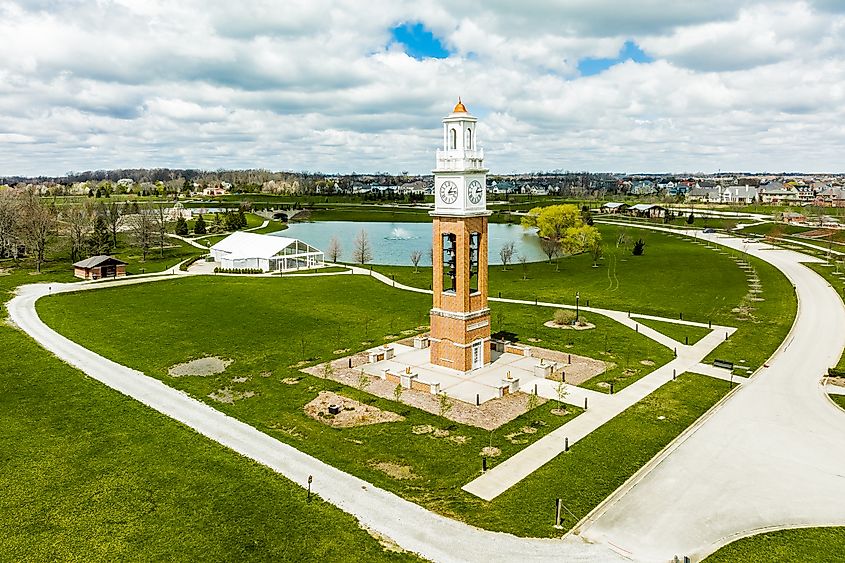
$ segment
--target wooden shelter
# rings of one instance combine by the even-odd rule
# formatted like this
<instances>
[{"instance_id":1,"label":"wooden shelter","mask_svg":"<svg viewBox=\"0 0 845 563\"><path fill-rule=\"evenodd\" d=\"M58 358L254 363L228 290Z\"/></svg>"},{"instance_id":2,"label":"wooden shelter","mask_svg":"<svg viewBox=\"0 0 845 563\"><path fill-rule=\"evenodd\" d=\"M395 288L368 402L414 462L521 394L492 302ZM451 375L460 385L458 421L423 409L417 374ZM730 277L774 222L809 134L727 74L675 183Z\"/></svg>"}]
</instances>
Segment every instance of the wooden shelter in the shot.
<instances>
[{"instance_id":1,"label":"wooden shelter","mask_svg":"<svg viewBox=\"0 0 845 563\"><path fill-rule=\"evenodd\" d=\"M112 256L106 255L98 255L78 262L74 264L74 273L75 277L87 280L95 280L103 278L108 278L125 277L126 273L125 269L126 263Z\"/></svg>"}]
</instances>

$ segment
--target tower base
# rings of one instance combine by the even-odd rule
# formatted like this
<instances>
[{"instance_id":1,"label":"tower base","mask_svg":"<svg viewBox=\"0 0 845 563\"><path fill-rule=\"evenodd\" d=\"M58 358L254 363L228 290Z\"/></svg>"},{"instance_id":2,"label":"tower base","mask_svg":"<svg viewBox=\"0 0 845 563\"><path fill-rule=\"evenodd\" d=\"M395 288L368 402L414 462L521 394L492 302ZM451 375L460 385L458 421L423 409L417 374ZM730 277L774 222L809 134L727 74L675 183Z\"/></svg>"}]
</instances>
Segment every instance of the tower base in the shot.
<instances>
[{"instance_id":1,"label":"tower base","mask_svg":"<svg viewBox=\"0 0 845 563\"><path fill-rule=\"evenodd\" d=\"M457 313L435 309L431 310L430 362L433 364L463 372L481 368L491 362L490 339L490 311L486 308L480 311L469 313Z\"/></svg>"}]
</instances>

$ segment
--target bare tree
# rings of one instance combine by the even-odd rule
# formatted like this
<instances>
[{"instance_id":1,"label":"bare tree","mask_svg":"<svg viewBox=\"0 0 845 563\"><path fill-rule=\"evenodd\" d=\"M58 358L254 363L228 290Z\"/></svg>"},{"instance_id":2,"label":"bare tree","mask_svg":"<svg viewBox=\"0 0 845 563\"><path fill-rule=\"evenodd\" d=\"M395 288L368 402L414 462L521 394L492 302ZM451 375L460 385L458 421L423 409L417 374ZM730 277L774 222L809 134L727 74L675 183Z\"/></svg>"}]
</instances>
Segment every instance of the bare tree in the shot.
<instances>
[{"instance_id":1,"label":"bare tree","mask_svg":"<svg viewBox=\"0 0 845 563\"><path fill-rule=\"evenodd\" d=\"M368 235L366 230L362 229L355 237L354 242L353 256L355 261L362 265L365 264L373 259L373 257Z\"/></svg>"},{"instance_id":2,"label":"bare tree","mask_svg":"<svg viewBox=\"0 0 845 563\"><path fill-rule=\"evenodd\" d=\"M503 265L503 271L507 270L508 264L512 261L515 251L515 242L508 242L503 245L499 251L499 255Z\"/></svg>"},{"instance_id":3,"label":"bare tree","mask_svg":"<svg viewBox=\"0 0 845 563\"><path fill-rule=\"evenodd\" d=\"M18 241L16 225L17 215L18 199L10 190L2 190L0 193L0 258L5 258L9 257L18 258Z\"/></svg>"},{"instance_id":4,"label":"bare tree","mask_svg":"<svg viewBox=\"0 0 845 563\"><path fill-rule=\"evenodd\" d=\"M17 207L17 215L16 226L17 236L26 248L28 254L34 258L37 273L41 271L41 266L45 260L45 254L48 243L56 228L57 220L55 210L52 206L47 205L31 188L21 195L20 203Z\"/></svg>"},{"instance_id":5,"label":"bare tree","mask_svg":"<svg viewBox=\"0 0 845 563\"><path fill-rule=\"evenodd\" d=\"M60 218L67 226L67 233L69 238L71 258L73 262L81 258L85 251L89 236L93 232L95 214L91 206L86 202L78 205L69 205L64 207L60 214Z\"/></svg>"},{"instance_id":6,"label":"bare tree","mask_svg":"<svg viewBox=\"0 0 845 563\"><path fill-rule=\"evenodd\" d=\"M155 233L158 243L160 251L160 256L163 256L163 251L166 239L167 214L165 213L165 209L163 205L160 204L153 207L152 219L153 219Z\"/></svg>"},{"instance_id":7,"label":"bare tree","mask_svg":"<svg viewBox=\"0 0 845 563\"><path fill-rule=\"evenodd\" d=\"M128 219L129 228L135 245L139 247L142 253L142 260L145 261L150 250L155 243L157 229L154 211L148 206L141 207L138 213L131 215Z\"/></svg>"},{"instance_id":8,"label":"bare tree","mask_svg":"<svg viewBox=\"0 0 845 563\"><path fill-rule=\"evenodd\" d=\"M336 263L339 259L342 254L342 249L341 244L337 236L333 235L330 240L327 248L326 253L332 263Z\"/></svg>"},{"instance_id":9,"label":"bare tree","mask_svg":"<svg viewBox=\"0 0 845 563\"><path fill-rule=\"evenodd\" d=\"M553 238L540 238L540 245L542 250L548 257L550 264L552 261L560 252L561 246L558 240Z\"/></svg>"},{"instance_id":10,"label":"bare tree","mask_svg":"<svg viewBox=\"0 0 845 563\"><path fill-rule=\"evenodd\" d=\"M418 266L421 260L423 255L422 251L418 250L413 250L410 254L410 258L412 263L414 267L414 273L418 273Z\"/></svg>"},{"instance_id":11,"label":"bare tree","mask_svg":"<svg viewBox=\"0 0 845 563\"><path fill-rule=\"evenodd\" d=\"M523 280L527 279L527 257L522 254L518 254L517 258L522 268Z\"/></svg>"},{"instance_id":12,"label":"bare tree","mask_svg":"<svg viewBox=\"0 0 845 563\"><path fill-rule=\"evenodd\" d=\"M117 235L121 223L121 219L125 213L124 208L119 204L115 202L111 202L101 206L100 212L107 222L112 238L112 247L116 248L118 244Z\"/></svg>"}]
</instances>

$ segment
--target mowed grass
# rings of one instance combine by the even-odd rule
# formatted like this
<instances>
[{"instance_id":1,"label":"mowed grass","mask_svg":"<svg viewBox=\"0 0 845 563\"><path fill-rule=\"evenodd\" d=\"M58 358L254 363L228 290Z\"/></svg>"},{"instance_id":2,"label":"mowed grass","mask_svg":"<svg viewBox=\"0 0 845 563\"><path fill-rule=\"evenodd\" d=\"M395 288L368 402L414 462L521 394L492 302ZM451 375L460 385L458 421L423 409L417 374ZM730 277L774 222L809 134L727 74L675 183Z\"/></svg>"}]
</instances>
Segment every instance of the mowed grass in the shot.
<instances>
[{"instance_id":1,"label":"mowed grass","mask_svg":"<svg viewBox=\"0 0 845 563\"><path fill-rule=\"evenodd\" d=\"M785 563L826 562L842 561L845 553L845 527L817 527L782 530L764 533L740 539L720 549L705 559L706 563L754 563L762 561Z\"/></svg>"},{"instance_id":2,"label":"mowed grass","mask_svg":"<svg viewBox=\"0 0 845 563\"><path fill-rule=\"evenodd\" d=\"M791 282L775 267L758 258L746 256L746 261L753 266L755 274L760 280L761 292L755 296L763 301L751 301L743 300L743 304L751 307L749 316L736 316L731 324L729 316L719 318L720 322L737 327L737 331L726 341L705 358L705 362L718 358L733 362L740 371L740 375L746 375L745 370L754 370L763 365L785 339L791 328L797 312L797 298Z\"/></svg>"},{"instance_id":3,"label":"mowed grass","mask_svg":"<svg viewBox=\"0 0 845 563\"><path fill-rule=\"evenodd\" d=\"M490 266L490 296L575 305L575 293L580 292L580 304L666 317L697 321L737 327L737 332L708 356L707 362L717 358L728 360L742 367L741 373L761 367L788 334L797 310L797 301L791 284L786 277L773 266L762 260L683 236L617 225L600 225L606 255L597 268L592 268L592 257L581 255L560 259L558 266L544 262L512 265L505 272L501 266ZM416 287L429 288L432 268L420 268L416 274L412 267L376 266L376 270L395 276L397 282ZM752 265L760 283L761 293L754 296L764 301L749 301L750 281L733 260L740 256ZM641 237L646 242L645 255L637 257L630 255L630 242ZM739 312L739 308L749 308L749 316ZM616 247L620 237L630 241Z\"/></svg>"},{"instance_id":4,"label":"mowed grass","mask_svg":"<svg viewBox=\"0 0 845 563\"><path fill-rule=\"evenodd\" d=\"M489 266L490 296L533 301L536 297L543 301L574 305L576 293L580 294L580 305L642 313L672 318L683 314L685 319L704 323L731 316L730 312L746 292L744 275L729 257L683 236L616 225L597 225L603 237L604 257L594 269L591 255L584 254L558 259L556 265L545 262L509 265L506 270L501 266ZM396 281L411 286L428 288L431 281L431 268L420 268L416 274L413 267L393 266L374 266L375 270L396 276ZM639 237L646 243L643 256L632 256L631 247Z\"/></svg>"},{"instance_id":5,"label":"mowed grass","mask_svg":"<svg viewBox=\"0 0 845 563\"><path fill-rule=\"evenodd\" d=\"M502 331L521 344L540 347L594 358L605 362L606 371L581 384L585 388L609 393L609 384L613 383L616 392L631 384L660 366L672 360L674 355L672 350L604 316L593 313L586 313L581 316L597 326L593 329L579 331L545 327L544 323L553 319L556 308L495 302L491 302L493 328L497 331Z\"/></svg>"},{"instance_id":6,"label":"mowed grass","mask_svg":"<svg viewBox=\"0 0 845 563\"><path fill-rule=\"evenodd\" d=\"M308 504L304 489L262 466L249 461L115 391L109 389L55 358L19 331L0 325L0 345L5 363L0 373L0 508L0 554L8 561L130 561L293 561L314 560L343 561L417 561L417 557L386 552L353 518L316 497ZM46 279L20 271L0 278L2 294L21 282Z\"/></svg>"},{"instance_id":7,"label":"mowed grass","mask_svg":"<svg viewBox=\"0 0 845 563\"><path fill-rule=\"evenodd\" d=\"M690 346L696 343L712 331L706 327L702 327L656 320L652 319L634 318L637 323L650 327L682 344L688 343Z\"/></svg>"},{"instance_id":8,"label":"mowed grass","mask_svg":"<svg viewBox=\"0 0 845 563\"><path fill-rule=\"evenodd\" d=\"M831 394L830 397L835 403L844 409L845 409L845 395L841 395Z\"/></svg>"},{"instance_id":9,"label":"mowed grass","mask_svg":"<svg viewBox=\"0 0 845 563\"><path fill-rule=\"evenodd\" d=\"M566 508L563 525L569 529L621 485L634 473L729 391L729 383L695 374L685 374L669 382L592 433L572 446L569 452L562 453L527 478L473 513L473 520L488 528L517 533L553 537L561 534L553 528L555 499L560 498Z\"/></svg>"},{"instance_id":10,"label":"mowed grass","mask_svg":"<svg viewBox=\"0 0 845 563\"><path fill-rule=\"evenodd\" d=\"M165 246L162 250L157 246L149 250L145 260L141 251L136 247L132 246L132 239L127 235L118 235L120 244L113 255L118 258L127 262L126 271L129 275L145 273L161 272L190 257L202 254L202 250L182 241L168 237L165 242Z\"/></svg>"},{"instance_id":11,"label":"mowed grass","mask_svg":"<svg viewBox=\"0 0 845 563\"><path fill-rule=\"evenodd\" d=\"M412 331L427 322L431 297L395 290L365 276L309 278L287 277L281 278L192 278L48 297L40 301L37 308L46 322L67 336L113 360L141 370L335 466L446 515L465 519L467 507L481 503L459 489L481 471L481 449L489 445L501 449L501 456L491 463L505 459L577 415L582 409L569 406L567 416L552 415L553 403L544 404L492 432L460 424L394 401L378 398L361 390L300 372L301 365L345 355ZM302 408L322 391L337 392L379 408L401 414L405 421L336 430L307 416ZM169 366L206 355L217 355L235 361L224 373L215 376L174 378L166 374ZM237 392L253 392L257 395L227 404L213 401L208 395L225 388ZM379 462L410 468L412 479L395 478L376 466ZM430 426L448 434L414 433L414 427Z\"/></svg>"}]
</instances>

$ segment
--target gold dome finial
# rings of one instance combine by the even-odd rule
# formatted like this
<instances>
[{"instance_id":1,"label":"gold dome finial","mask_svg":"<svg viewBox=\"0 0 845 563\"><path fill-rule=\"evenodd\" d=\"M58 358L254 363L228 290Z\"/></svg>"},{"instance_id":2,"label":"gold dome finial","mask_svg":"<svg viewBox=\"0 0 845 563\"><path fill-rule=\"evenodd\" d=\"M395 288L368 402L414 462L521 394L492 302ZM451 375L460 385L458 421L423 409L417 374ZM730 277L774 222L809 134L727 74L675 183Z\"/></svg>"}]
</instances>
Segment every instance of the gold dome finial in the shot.
<instances>
[{"instance_id":1,"label":"gold dome finial","mask_svg":"<svg viewBox=\"0 0 845 563\"><path fill-rule=\"evenodd\" d=\"M453 113L468 113L468 111L464 105L461 100L461 98L459 95L459 100L453 110Z\"/></svg>"}]
</instances>

